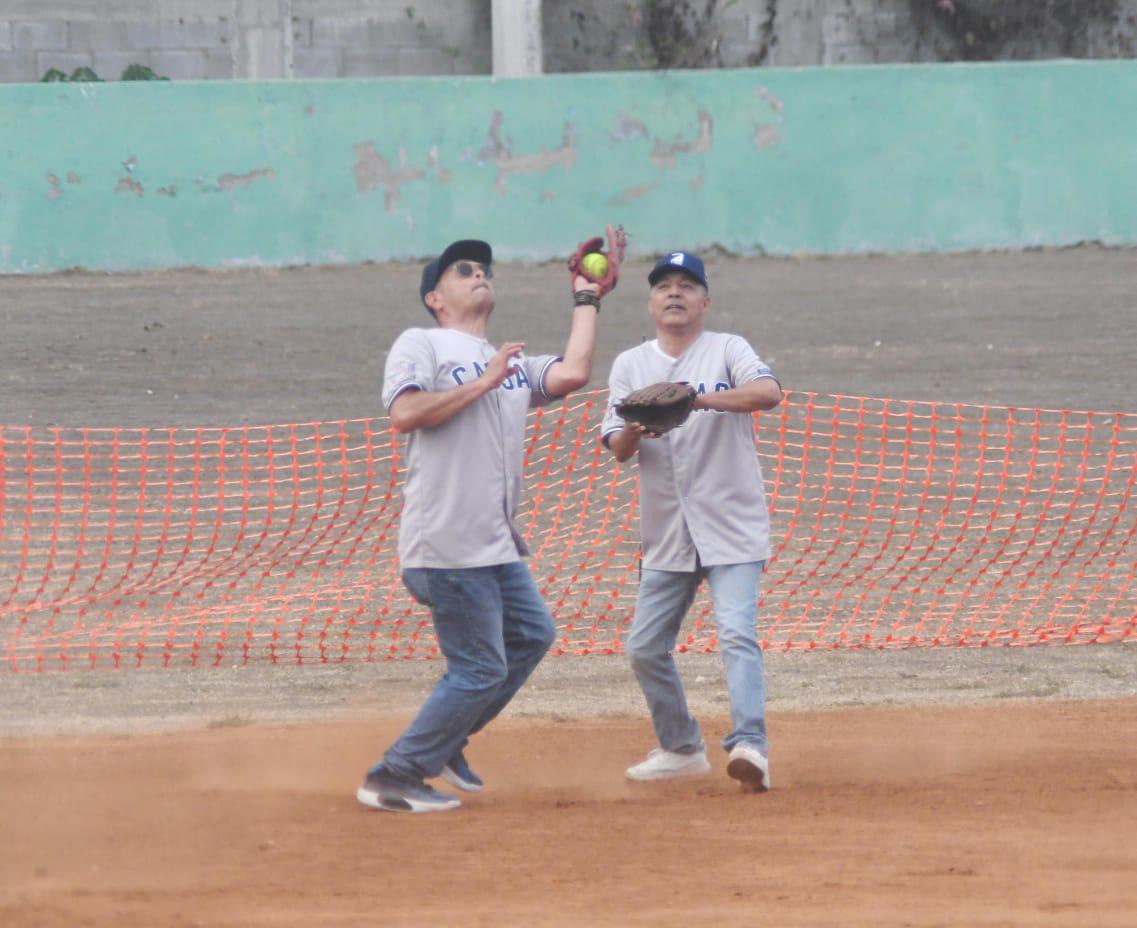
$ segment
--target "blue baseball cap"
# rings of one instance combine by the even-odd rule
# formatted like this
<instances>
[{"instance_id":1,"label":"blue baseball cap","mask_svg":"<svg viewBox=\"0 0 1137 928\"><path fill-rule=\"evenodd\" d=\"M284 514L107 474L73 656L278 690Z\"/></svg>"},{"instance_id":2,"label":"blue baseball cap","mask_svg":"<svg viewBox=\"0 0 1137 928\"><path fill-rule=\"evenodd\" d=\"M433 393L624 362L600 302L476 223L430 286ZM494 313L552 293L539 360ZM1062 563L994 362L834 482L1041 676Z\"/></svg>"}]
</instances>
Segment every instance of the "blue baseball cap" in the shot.
<instances>
[{"instance_id":1,"label":"blue baseball cap","mask_svg":"<svg viewBox=\"0 0 1137 928\"><path fill-rule=\"evenodd\" d=\"M678 271L686 274L708 289L709 287L703 262L698 256L684 251L675 251L659 259L648 276L649 285L654 285L660 278L669 273Z\"/></svg>"},{"instance_id":2,"label":"blue baseball cap","mask_svg":"<svg viewBox=\"0 0 1137 928\"><path fill-rule=\"evenodd\" d=\"M488 243L478 240L460 240L452 243L438 257L424 266L420 284L420 297L426 307L425 297L436 288L441 276L450 265L460 260L469 260L485 265L492 264L492 249Z\"/></svg>"}]
</instances>

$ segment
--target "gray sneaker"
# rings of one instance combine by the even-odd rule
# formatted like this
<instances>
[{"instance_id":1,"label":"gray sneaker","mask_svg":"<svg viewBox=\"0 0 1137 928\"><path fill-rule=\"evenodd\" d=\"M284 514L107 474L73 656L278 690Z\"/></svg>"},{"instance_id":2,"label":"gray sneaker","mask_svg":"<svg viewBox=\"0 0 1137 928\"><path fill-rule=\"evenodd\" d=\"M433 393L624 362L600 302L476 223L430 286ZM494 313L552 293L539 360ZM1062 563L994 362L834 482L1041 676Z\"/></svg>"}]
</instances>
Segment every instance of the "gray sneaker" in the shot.
<instances>
[{"instance_id":1,"label":"gray sneaker","mask_svg":"<svg viewBox=\"0 0 1137 928\"><path fill-rule=\"evenodd\" d=\"M771 785L768 759L756 746L743 743L735 746L728 756L727 775L740 782L743 791L764 792L769 790Z\"/></svg>"},{"instance_id":2,"label":"gray sneaker","mask_svg":"<svg viewBox=\"0 0 1137 928\"><path fill-rule=\"evenodd\" d=\"M387 811L420 813L450 810L461 805L459 798L433 790L422 779L398 775L381 766L369 773L363 785L358 788L356 795L357 800L367 807Z\"/></svg>"}]
</instances>

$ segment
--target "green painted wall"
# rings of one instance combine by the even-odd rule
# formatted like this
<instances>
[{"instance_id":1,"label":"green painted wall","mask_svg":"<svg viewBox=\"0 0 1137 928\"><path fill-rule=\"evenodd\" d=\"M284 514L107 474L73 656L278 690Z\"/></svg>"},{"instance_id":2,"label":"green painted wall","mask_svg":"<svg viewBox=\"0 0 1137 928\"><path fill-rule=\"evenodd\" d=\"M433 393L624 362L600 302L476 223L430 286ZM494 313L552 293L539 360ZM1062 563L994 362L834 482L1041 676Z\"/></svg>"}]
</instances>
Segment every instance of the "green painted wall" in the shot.
<instances>
[{"instance_id":1,"label":"green painted wall","mask_svg":"<svg viewBox=\"0 0 1137 928\"><path fill-rule=\"evenodd\" d=\"M385 79L361 81L0 85L0 272L355 262L423 257L458 236L488 237L502 259L562 258L574 242L612 220L626 225L638 254L715 244L743 253L840 253L962 250L1069 244L1092 239L1110 244L1137 244L1137 61L1047 63L564 75L533 79Z\"/></svg>"}]
</instances>

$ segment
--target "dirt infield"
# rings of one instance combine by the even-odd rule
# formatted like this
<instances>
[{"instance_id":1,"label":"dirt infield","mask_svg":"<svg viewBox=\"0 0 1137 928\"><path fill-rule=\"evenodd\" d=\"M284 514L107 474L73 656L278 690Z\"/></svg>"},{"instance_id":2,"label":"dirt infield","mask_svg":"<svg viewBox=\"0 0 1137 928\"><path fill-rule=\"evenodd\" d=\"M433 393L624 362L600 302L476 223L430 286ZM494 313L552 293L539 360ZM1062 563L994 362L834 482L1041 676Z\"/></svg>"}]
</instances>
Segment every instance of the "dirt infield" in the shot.
<instances>
[{"instance_id":1,"label":"dirt infield","mask_svg":"<svg viewBox=\"0 0 1137 928\"><path fill-rule=\"evenodd\" d=\"M668 784L630 784L621 769L650 745L641 721L503 721L484 734L471 754L490 786L452 814L403 817L364 810L350 797L360 769L403 721L247 728L223 726L190 734L9 743L0 756L0 816L8 831L1 851L0 922L9 928L93 926L354 926L358 925L725 926L1130 926L1137 907L1137 866L1130 849L1137 818L1137 701L803 713L779 716L772 722L774 792L761 796L740 794L725 776L719 751L710 777ZM720 737L725 724L717 719L706 733Z\"/></svg>"},{"instance_id":2,"label":"dirt infield","mask_svg":"<svg viewBox=\"0 0 1137 928\"><path fill-rule=\"evenodd\" d=\"M641 790L623 781L622 769L652 745L640 698L622 658L550 658L504 718L476 740L470 756L493 787L450 816L400 817L365 812L351 798L362 770L396 733L440 669L433 663L29 675L0 672L0 920L7 926L694 925L1129 926L1137 909L1137 870L1129 846L1137 811L1137 655L1128 644L1103 647L772 654L768 658L775 791L764 797L740 797L724 777L721 755L710 779ZM428 321L416 300L417 266L0 279L3 372L0 419L10 424L114 426L233 425L375 416L385 348L401 328ZM807 260L711 259L713 326L743 332L793 390L1058 408L1132 411L1137 405L1132 359L1137 355L1137 252L1083 248L1021 254ZM546 265L501 267L494 337L529 339L532 350L556 350L563 341L567 284L562 268ZM613 356L648 333L641 259L605 306L593 385L602 387ZM717 656L686 654L680 662L709 737L723 734L725 705Z\"/></svg>"}]
</instances>

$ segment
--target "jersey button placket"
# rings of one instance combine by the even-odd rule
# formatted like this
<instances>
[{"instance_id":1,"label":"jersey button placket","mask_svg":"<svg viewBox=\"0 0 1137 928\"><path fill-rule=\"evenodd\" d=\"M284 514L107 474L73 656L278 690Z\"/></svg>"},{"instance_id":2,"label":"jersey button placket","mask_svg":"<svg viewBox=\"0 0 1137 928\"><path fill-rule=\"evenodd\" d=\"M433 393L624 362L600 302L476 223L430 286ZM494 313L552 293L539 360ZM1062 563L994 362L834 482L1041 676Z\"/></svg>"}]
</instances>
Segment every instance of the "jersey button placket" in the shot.
<instances>
[{"instance_id":1,"label":"jersey button placket","mask_svg":"<svg viewBox=\"0 0 1137 928\"><path fill-rule=\"evenodd\" d=\"M510 509L509 490L511 481L510 477L504 416L502 389L500 385L492 392L494 407L496 411L497 433L501 463L501 471L503 476L502 495L502 506L508 522ZM489 343L482 343L482 363L487 366L492 359Z\"/></svg>"},{"instance_id":2,"label":"jersey button placket","mask_svg":"<svg viewBox=\"0 0 1137 928\"><path fill-rule=\"evenodd\" d=\"M691 485L690 462L690 455L686 453L684 437L680 437L677 430L668 434L666 438L672 466L672 474L681 517L694 550L686 552L689 558L697 558L698 549L693 516L690 506L688 489Z\"/></svg>"},{"instance_id":3,"label":"jersey button placket","mask_svg":"<svg viewBox=\"0 0 1137 928\"><path fill-rule=\"evenodd\" d=\"M684 438L680 433L680 429L669 433L666 437L668 448L672 461L672 470L675 482L676 495L679 501L685 519L689 524L688 507L688 488L691 484L689 470L690 455L686 453ZM684 379L679 364L675 363L671 366L668 379L672 382L679 382Z\"/></svg>"}]
</instances>

